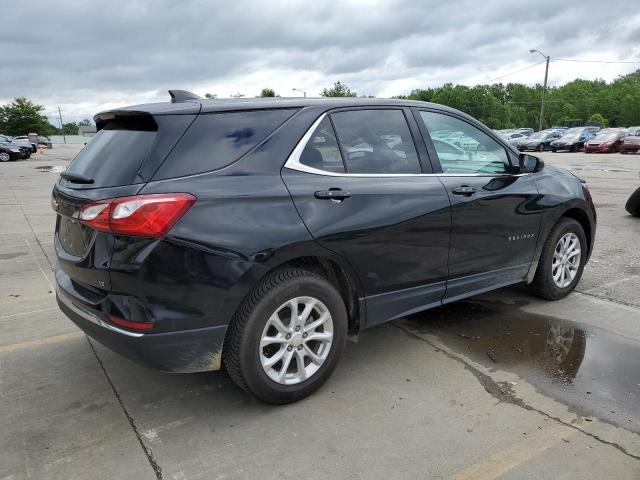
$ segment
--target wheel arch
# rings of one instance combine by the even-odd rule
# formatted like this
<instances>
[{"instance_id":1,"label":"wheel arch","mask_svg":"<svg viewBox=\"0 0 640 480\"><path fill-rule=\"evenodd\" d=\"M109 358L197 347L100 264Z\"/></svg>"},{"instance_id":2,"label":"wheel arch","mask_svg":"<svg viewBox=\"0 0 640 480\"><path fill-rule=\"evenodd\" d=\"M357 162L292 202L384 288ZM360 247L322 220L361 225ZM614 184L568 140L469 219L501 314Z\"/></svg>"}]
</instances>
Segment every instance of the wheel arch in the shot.
<instances>
[{"instance_id":1,"label":"wheel arch","mask_svg":"<svg viewBox=\"0 0 640 480\"><path fill-rule=\"evenodd\" d=\"M349 334L353 335L357 334L360 326L360 322L364 317L363 313L364 307L359 300L362 296L355 276L355 272L351 272L351 268L344 266L343 262L339 262L335 258L315 256L301 256L286 261L274 267L271 271L292 267L305 269L316 273L322 276L330 282L338 291L342 297L346 307L348 316L348 328Z\"/></svg>"},{"instance_id":2,"label":"wheel arch","mask_svg":"<svg viewBox=\"0 0 640 480\"><path fill-rule=\"evenodd\" d=\"M344 301L348 316L348 335L356 335L365 322L366 315L363 290L359 278L349 263L339 256L330 251L318 252L316 247L308 251L300 250L272 256L267 262L256 264L245 273L235 287L231 290L222 313L225 318L231 319L255 286L260 284L265 277L275 271L287 268L302 268L318 274L325 278L338 290Z\"/></svg>"},{"instance_id":3,"label":"wheel arch","mask_svg":"<svg viewBox=\"0 0 640 480\"><path fill-rule=\"evenodd\" d=\"M588 252L587 258L589 258L591 254L593 246L593 238L592 225L588 215L584 210L576 207L574 207L567 210L560 216L556 222L556 224L563 218L570 218L576 220L581 226L585 234L587 240Z\"/></svg>"},{"instance_id":4,"label":"wheel arch","mask_svg":"<svg viewBox=\"0 0 640 480\"><path fill-rule=\"evenodd\" d=\"M563 208L560 214L556 213L551 220L547 222L543 221L545 225L541 230L539 239L530 269L526 277L526 284L532 283L536 273L542 251L542 247L547 238L551 233L554 227L564 218L570 218L578 222L583 229L587 240L587 261L593 250L595 231L595 218L592 220L584 207L580 204L573 202Z\"/></svg>"}]
</instances>

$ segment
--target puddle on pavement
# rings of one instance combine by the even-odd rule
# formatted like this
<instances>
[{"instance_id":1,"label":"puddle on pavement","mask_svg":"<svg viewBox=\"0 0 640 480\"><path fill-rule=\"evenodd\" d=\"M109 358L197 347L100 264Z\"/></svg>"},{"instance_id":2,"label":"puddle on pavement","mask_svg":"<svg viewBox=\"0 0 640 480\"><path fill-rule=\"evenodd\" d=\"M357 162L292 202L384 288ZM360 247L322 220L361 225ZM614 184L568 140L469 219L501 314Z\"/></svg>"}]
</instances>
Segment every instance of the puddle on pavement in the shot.
<instances>
[{"instance_id":1,"label":"puddle on pavement","mask_svg":"<svg viewBox=\"0 0 640 480\"><path fill-rule=\"evenodd\" d=\"M35 167L35 169L42 172L46 172L59 173L65 170L66 166L60 165L55 166L47 165L41 165L43 166L39 166Z\"/></svg>"},{"instance_id":2,"label":"puddle on pavement","mask_svg":"<svg viewBox=\"0 0 640 480\"><path fill-rule=\"evenodd\" d=\"M595 328L521 310L528 302L509 304L496 301L473 300L454 303L432 311L412 316L408 320L412 328L421 333L435 335L450 348L487 367L511 371L523 378L545 394L560 401L586 417L593 416L640 434L640 343L611 334Z\"/></svg>"}]
</instances>

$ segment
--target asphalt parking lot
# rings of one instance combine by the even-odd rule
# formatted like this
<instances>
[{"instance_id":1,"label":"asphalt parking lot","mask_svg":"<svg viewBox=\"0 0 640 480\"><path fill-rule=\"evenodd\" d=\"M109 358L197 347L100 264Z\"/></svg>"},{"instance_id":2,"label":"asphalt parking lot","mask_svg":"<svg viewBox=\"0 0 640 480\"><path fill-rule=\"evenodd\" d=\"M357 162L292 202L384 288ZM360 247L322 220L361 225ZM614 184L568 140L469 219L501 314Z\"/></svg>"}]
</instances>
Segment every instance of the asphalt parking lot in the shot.
<instances>
[{"instance_id":1,"label":"asphalt parking lot","mask_svg":"<svg viewBox=\"0 0 640 480\"><path fill-rule=\"evenodd\" d=\"M598 229L595 250L576 292L564 300L548 303L532 297L524 287L505 289L363 332L357 344L349 343L336 373L316 394L298 403L280 407L264 405L239 390L223 372L171 376L137 366L86 338L57 308L52 284L54 215L49 205L50 191L59 171L78 149L58 146L30 160L0 165L0 479L45 478L207 479L226 478L434 478L441 479L640 478L640 219L631 218L624 210L625 199L640 185L640 155L552 153L542 154L547 163L567 167L588 180L598 211Z\"/></svg>"}]
</instances>

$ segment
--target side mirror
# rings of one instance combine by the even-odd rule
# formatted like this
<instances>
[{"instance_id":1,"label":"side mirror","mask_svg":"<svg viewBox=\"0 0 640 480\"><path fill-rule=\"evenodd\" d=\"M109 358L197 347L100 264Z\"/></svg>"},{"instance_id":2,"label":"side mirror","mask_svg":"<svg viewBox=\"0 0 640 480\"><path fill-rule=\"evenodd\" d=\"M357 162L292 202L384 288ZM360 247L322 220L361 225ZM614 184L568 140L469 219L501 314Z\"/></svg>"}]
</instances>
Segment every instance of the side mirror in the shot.
<instances>
[{"instance_id":1,"label":"side mirror","mask_svg":"<svg viewBox=\"0 0 640 480\"><path fill-rule=\"evenodd\" d=\"M522 153L519 156L519 169L520 173L535 173L541 171L544 167L544 161L537 157Z\"/></svg>"}]
</instances>

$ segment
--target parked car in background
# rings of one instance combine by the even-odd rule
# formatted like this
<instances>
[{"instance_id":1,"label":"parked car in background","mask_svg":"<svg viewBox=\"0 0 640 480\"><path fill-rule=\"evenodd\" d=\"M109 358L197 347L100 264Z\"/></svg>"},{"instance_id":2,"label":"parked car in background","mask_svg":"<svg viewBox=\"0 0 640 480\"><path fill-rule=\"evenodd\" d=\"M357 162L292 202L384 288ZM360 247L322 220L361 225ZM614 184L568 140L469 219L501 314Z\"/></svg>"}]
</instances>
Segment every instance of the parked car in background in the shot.
<instances>
[{"instance_id":1,"label":"parked car in background","mask_svg":"<svg viewBox=\"0 0 640 480\"><path fill-rule=\"evenodd\" d=\"M24 154L22 150L18 146L14 146L6 144L0 144L0 162L7 162L12 160L16 160L24 158Z\"/></svg>"},{"instance_id":2,"label":"parked car in background","mask_svg":"<svg viewBox=\"0 0 640 480\"><path fill-rule=\"evenodd\" d=\"M556 152L560 150L567 150L574 152L582 149L584 145L595 133L590 130L596 128L598 130L600 129L596 127L575 127L567 130L563 136L557 139L552 141L550 145L553 152Z\"/></svg>"},{"instance_id":3,"label":"parked car in background","mask_svg":"<svg viewBox=\"0 0 640 480\"><path fill-rule=\"evenodd\" d=\"M633 153L640 153L640 131L639 134L626 136L622 141L620 145L620 153L626 154Z\"/></svg>"},{"instance_id":4,"label":"parked car in background","mask_svg":"<svg viewBox=\"0 0 640 480\"><path fill-rule=\"evenodd\" d=\"M51 140L47 137L46 136L38 135L37 137L38 143L39 145L43 145L48 148L51 148L52 144Z\"/></svg>"},{"instance_id":5,"label":"parked car in background","mask_svg":"<svg viewBox=\"0 0 640 480\"><path fill-rule=\"evenodd\" d=\"M629 135L636 136L640 136L640 126L637 126L633 127L628 127L627 130L629 134Z\"/></svg>"},{"instance_id":6,"label":"parked car in background","mask_svg":"<svg viewBox=\"0 0 640 480\"><path fill-rule=\"evenodd\" d=\"M534 130L531 128L518 128L517 131L518 132L528 137L534 133Z\"/></svg>"},{"instance_id":7,"label":"parked car in background","mask_svg":"<svg viewBox=\"0 0 640 480\"><path fill-rule=\"evenodd\" d=\"M38 145L37 144L30 141L28 136L16 136L18 137L13 137L13 142L16 143L29 146L31 148L31 152L33 153L37 152Z\"/></svg>"},{"instance_id":8,"label":"parked car in background","mask_svg":"<svg viewBox=\"0 0 640 480\"><path fill-rule=\"evenodd\" d=\"M527 139L528 138L524 133L518 132L510 132L512 133L501 134L500 136L512 145L516 147L520 144L519 143Z\"/></svg>"},{"instance_id":9,"label":"parked car in background","mask_svg":"<svg viewBox=\"0 0 640 480\"><path fill-rule=\"evenodd\" d=\"M478 142L471 138L467 136L461 131L447 131L445 132L438 132L436 139L437 138L445 141L466 151L472 152L477 150Z\"/></svg>"},{"instance_id":10,"label":"parked car in background","mask_svg":"<svg viewBox=\"0 0 640 480\"><path fill-rule=\"evenodd\" d=\"M193 372L219 369L222 365L241 388L267 402L283 404L309 396L330 377L344 348L347 336L370 327L506 285L527 283L540 297L553 300L567 296L579 281L594 245L597 212L586 184L574 174L518 151L471 116L442 105L407 100L355 98L207 101L190 94L172 92L173 102L121 108L96 115L97 136L81 151L56 182L51 203L55 212L56 292L59 308L90 337L137 362L172 372Z\"/></svg>"},{"instance_id":11,"label":"parked car in background","mask_svg":"<svg viewBox=\"0 0 640 480\"><path fill-rule=\"evenodd\" d=\"M520 151L534 150L540 152L551 149L551 142L559 137L559 133L552 131L541 131L533 134L520 142L517 146Z\"/></svg>"},{"instance_id":12,"label":"parked car in background","mask_svg":"<svg viewBox=\"0 0 640 480\"><path fill-rule=\"evenodd\" d=\"M628 132L626 130L618 129L607 129L597 133L595 137L586 142L584 148L585 153L608 153L620 151L623 139L628 136Z\"/></svg>"},{"instance_id":13,"label":"parked car in background","mask_svg":"<svg viewBox=\"0 0 640 480\"><path fill-rule=\"evenodd\" d=\"M20 150L22 159L26 159L30 158L32 152L30 145L21 144L13 142L12 138L5 135L0 134L0 145L17 148Z\"/></svg>"}]
</instances>

